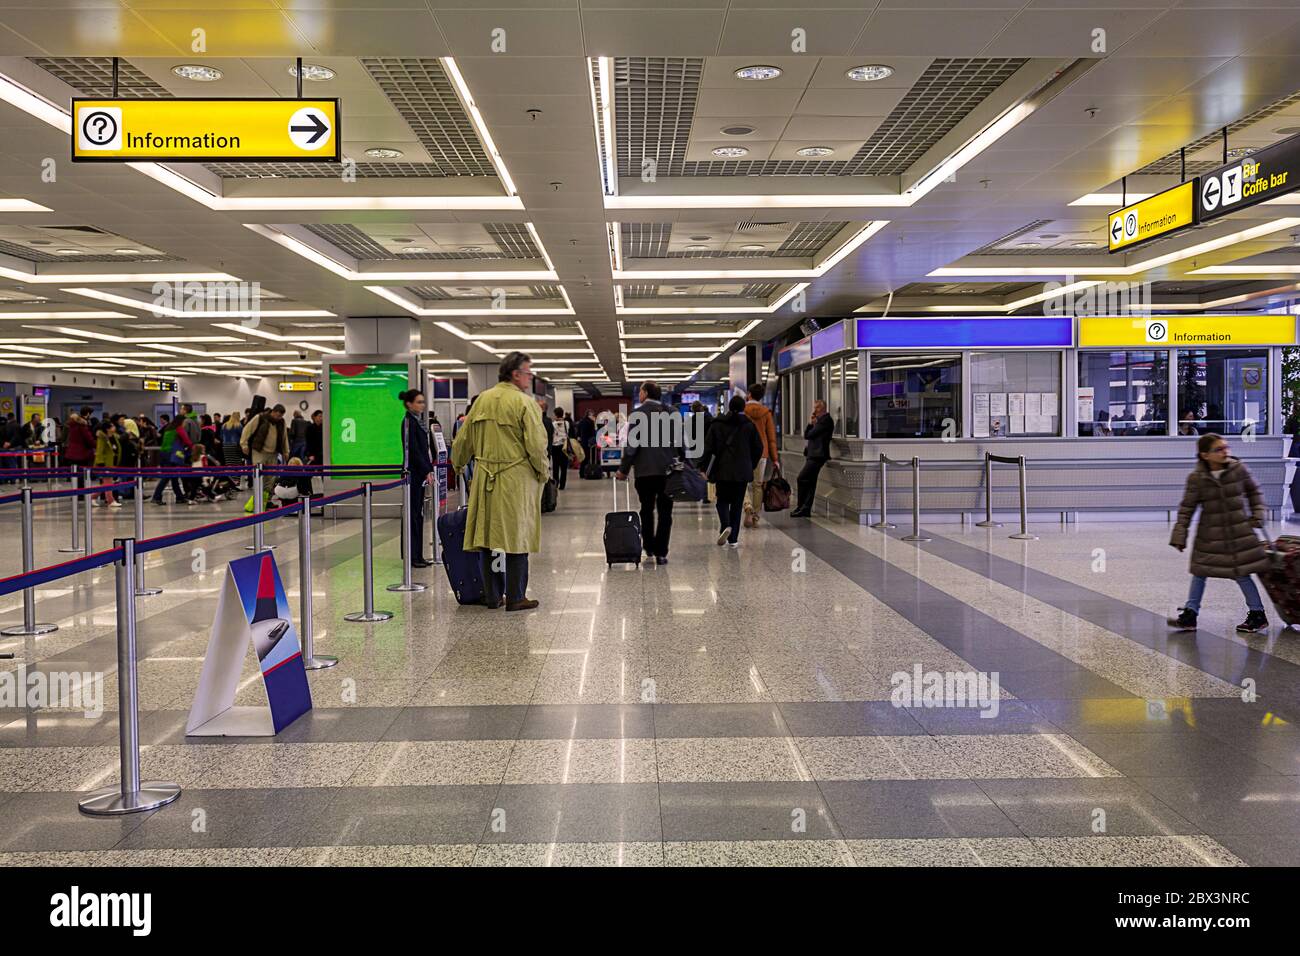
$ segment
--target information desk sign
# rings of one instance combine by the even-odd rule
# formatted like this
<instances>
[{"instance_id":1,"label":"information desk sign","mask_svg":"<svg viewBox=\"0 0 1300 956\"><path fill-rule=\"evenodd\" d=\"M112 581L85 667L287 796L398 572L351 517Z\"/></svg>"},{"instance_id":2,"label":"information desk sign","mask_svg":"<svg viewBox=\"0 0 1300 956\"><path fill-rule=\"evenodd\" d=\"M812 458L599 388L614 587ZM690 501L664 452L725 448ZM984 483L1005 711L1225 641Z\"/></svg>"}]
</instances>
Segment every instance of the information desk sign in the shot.
<instances>
[{"instance_id":1,"label":"information desk sign","mask_svg":"<svg viewBox=\"0 0 1300 956\"><path fill-rule=\"evenodd\" d=\"M1107 228L1108 252L1122 251L1195 224L1195 208L1196 180L1191 180L1110 213Z\"/></svg>"},{"instance_id":2,"label":"information desk sign","mask_svg":"<svg viewBox=\"0 0 1300 956\"><path fill-rule=\"evenodd\" d=\"M1296 135L1219 168L1200 177L1200 185L1197 196L1198 221L1205 221L1249 207L1295 190L1300 176L1300 135Z\"/></svg>"},{"instance_id":3,"label":"information desk sign","mask_svg":"<svg viewBox=\"0 0 1300 956\"><path fill-rule=\"evenodd\" d=\"M260 161L340 161L340 115L338 99L99 99L73 98L72 160L78 162L120 162L131 161L186 162Z\"/></svg>"}]
</instances>

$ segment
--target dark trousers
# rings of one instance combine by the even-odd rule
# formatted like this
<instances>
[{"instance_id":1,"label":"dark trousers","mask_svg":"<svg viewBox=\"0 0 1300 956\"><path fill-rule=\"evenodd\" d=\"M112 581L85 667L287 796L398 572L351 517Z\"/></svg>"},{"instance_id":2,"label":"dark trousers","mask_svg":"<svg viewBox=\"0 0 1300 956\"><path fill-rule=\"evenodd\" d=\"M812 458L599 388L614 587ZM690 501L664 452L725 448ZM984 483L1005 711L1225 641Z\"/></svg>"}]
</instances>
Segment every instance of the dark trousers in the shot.
<instances>
[{"instance_id":1,"label":"dark trousers","mask_svg":"<svg viewBox=\"0 0 1300 956\"><path fill-rule=\"evenodd\" d=\"M807 459L797 478L797 503L796 510L803 511L810 511L815 501L816 487L820 471L826 463L826 459Z\"/></svg>"},{"instance_id":2,"label":"dark trousers","mask_svg":"<svg viewBox=\"0 0 1300 956\"><path fill-rule=\"evenodd\" d=\"M181 486L179 479L175 476L165 477L160 478L152 497L152 500L157 503L161 503L163 499L164 489L169 481L178 503L187 497Z\"/></svg>"},{"instance_id":3,"label":"dark trousers","mask_svg":"<svg viewBox=\"0 0 1300 956\"><path fill-rule=\"evenodd\" d=\"M528 553L512 554L505 554L505 595L507 604L516 604L526 599L528 579ZM487 550L479 551L480 563L480 572L484 593L490 604L495 604L501 597L499 573L495 572L493 565L499 553Z\"/></svg>"},{"instance_id":4,"label":"dark trousers","mask_svg":"<svg viewBox=\"0 0 1300 956\"><path fill-rule=\"evenodd\" d=\"M672 526L673 500L664 494L667 479L666 475L636 477L634 483L640 502L640 515L643 543L647 554L658 557L667 557Z\"/></svg>"},{"instance_id":5,"label":"dark trousers","mask_svg":"<svg viewBox=\"0 0 1300 956\"><path fill-rule=\"evenodd\" d=\"M715 506L720 522L720 529L730 529L729 542L734 543L738 541L745 500L746 482L719 480L716 484L716 497Z\"/></svg>"},{"instance_id":6,"label":"dark trousers","mask_svg":"<svg viewBox=\"0 0 1300 956\"><path fill-rule=\"evenodd\" d=\"M565 489L569 462L566 448L552 446L550 450L552 462L552 477L559 489Z\"/></svg>"},{"instance_id":7,"label":"dark trousers","mask_svg":"<svg viewBox=\"0 0 1300 956\"><path fill-rule=\"evenodd\" d=\"M412 547L412 561L426 560L424 545L424 509L426 485L413 483L410 490L411 500L409 539Z\"/></svg>"}]
</instances>

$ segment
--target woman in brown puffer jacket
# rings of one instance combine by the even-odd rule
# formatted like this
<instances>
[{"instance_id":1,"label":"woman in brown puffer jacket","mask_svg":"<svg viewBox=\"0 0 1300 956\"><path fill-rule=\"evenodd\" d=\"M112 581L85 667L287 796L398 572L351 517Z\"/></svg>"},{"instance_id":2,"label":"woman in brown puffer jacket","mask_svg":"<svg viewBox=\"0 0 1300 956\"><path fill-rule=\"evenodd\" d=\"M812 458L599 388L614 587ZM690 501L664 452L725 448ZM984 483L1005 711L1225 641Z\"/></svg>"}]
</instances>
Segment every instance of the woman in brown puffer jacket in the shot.
<instances>
[{"instance_id":1,"label":"woman in brown puffer jacket","mask_svg":"<svg viewBox=\"0 0 1300 956\"><path fill-rule=\"evenodd\" d=\"M1198 507L1201 511L1190 563L1192 580L1188 598L1178 617L1169 619L1169 624L1181 630L1194 630L1207 577L1230 578L1236 581L1247 601L1249 615L1236 629L1242 633L1267 631L1268 624L1260 594L1251 576L1269 569L1270 560L1264 543L1255 532L1264 525L1265 505L1259 487L1243 462L1230 456L1228 441L1216 433L1200 436L1197 444L1198 458L1196 466L1188 478L1170 544L1181 552L1185 549L1190 522Z\"/></svg>"}]
</instances>

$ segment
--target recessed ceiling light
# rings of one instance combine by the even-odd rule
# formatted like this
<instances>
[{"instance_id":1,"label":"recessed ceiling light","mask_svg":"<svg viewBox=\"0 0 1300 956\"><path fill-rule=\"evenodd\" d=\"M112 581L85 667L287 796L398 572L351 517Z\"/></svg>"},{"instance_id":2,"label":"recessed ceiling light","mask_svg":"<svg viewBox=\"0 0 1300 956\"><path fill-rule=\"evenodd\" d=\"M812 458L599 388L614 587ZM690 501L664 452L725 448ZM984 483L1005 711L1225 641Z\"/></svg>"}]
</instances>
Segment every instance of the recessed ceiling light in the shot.
<instances>
[{"instance_id":1,"label":"recessed ceiling light","mask_svg":"<svg viewBox=\"0 0 1300 956\"><path fill-rule=\"evenodd\" d=\"M1300 126L1289 126L1276 129L1275 132L1282 135L1293 135L1300 132Z\"/></svg>"},{"instance_id":2,"label":"recessed ceiling light","mask_svg":"<svg viewBox=\"0 0 1300 956\"><path fill-rule=\"evenodd\" d=\"M1021 242L1016 244L1018 248L1038 248L1041 244L1037 242Z\"/></svg>"},{"instance_id":3,"label":"recessed ceiling light","mask_svg":"<svg viewBox=\"0 0 1300 956\"><path fill-rule=\"evenodd\" d=\"M1256 151L1256 147L1237 147L1235 148L1230 148L1227 152L1228 157L1231 159L1241 158L1252 154Z\"/></svg>"},{"instance_id":4,"label":"recessed ceiling light","mask_svg":"<svg viewBox=\"0 0 1300 956\"><path fill-rule=\"evenodd\" d=\"M712 237L708 235L693 235L689 237L691 241L696 242L703 242L711 240Z\"/></svg>"},{"instance_id":5,"label":"recessed ceiling light","mask_svg":"<svg viewBox=\"0 0 1300 956\"><path fill-rule=\"evenodd\" d=\"M845 74L848 79L860 82L869 82L882 80L894 74L893 68L882 64L872 64L850 68Z\"/></svg>"},{"instance_id":6,"label":"recessed ceiling light","mask_svg":"<svg viewBox=\"0 0 1300 956\"><path fill-rule=\"evenodd\" d=\"M732 136L742 136L751 134L755 131L754 127L746 125L734 125L721 128L720 132L725 135Z\"/></svg>"},{"instance_id":7,"label":"recessed ceiling light","mask_svg":"<svg viewBox=\"0 0 1300 956\"><path fill-rule=\"evenodd\" d=\"M675 295L687 295L686 291L682 290L675 290L670 294Z\"/></svg>"},{"instance_id":8,"label":"recessed ceiling light","mask_svg":"<svg viewBox=\"0 0 1300 956\"><path fill-rule=\"evenodd\" d=\"M763 251L766 247L762 244L746 244L739 247L743 251Z\"/></svg>"},{"instance_id":9,"label":"recessed ceiling light","mask_svg":"<svg viewBox=\"0 0 1300 956\"><path fill-rule=\"evenodd\" d=\"M705 245L697 244L691 244L686 246L686 251L707 251L709 247Z\"/></svg>"},{"instance_id":10,"label":"recessed ceiling light","mask_svg":"<svg viewBox=\"0 0 1300 956\"><path fill-rule=\"evenodd\" d=\"M482 251L482 246L467 245L458 247L458 251L470 253L477 253Z\"/></svg>"},{"instance_id":11,"label":"recessed ceiling light","mask_svg":"<svg viewBox=\"0 0 1300 956\"><path fill-rule=\"evenodd\" d=\"M711 295L718 296L724 296L731 295L731 293L727 291L721 290L715 290L710 293Z\"/></svg>"},{"instance_id":12,"label":"recessed ceiling light","mask_svg":"<svg viewBox=\"0 0 1300 956\"><path fill-rule=\"evenodd\" d=\"M419 254L426 253L429 251L426 247L411 245L397 251L401 254Z\"/></svg>"},{"instance_id":13,"label":"recessed ceiling light","mask_svg":"<svg viewBox=\"0 0 1300 956\"><path fill-rule=\"evenodd\" d=\"M115 254L126 255L134 255L139 253L139 250L128 248L121 248L113 250Z\"/></svg>"},{"instance_id":14,"label":"recessed ceiling light","mask_svg":"<svg viewBox=\"0 0 1300 956\"><path fill-rule=\"evenodd\" d=\"M399 149L380 147L373 147L365 149L365 156L376 159L396 159L403 156L403 152Z\"/></svg>"},{"instance_id":15,"label":"recessed ceiling light","mask_svg":"<svg viewBox=\"0 0 1300 956\"><path fill-rule=\"evenodd\" d=\"M832 148L821 146L809 146L797 150L796 154L801 157L812 158L823 157L832 155L834 151Z\"/></svg>"},{"instance_id":16,"label":"recessed ceiling light","mask_svg":"<svg viewBox=\"0 0 1300 956\"><path fill-rule=\"evenodd\" d=\"M70 248L64 248L55 250L58 255L81 255L81 250Z\"/></svg>"},{"instance_id":17,"label":"recessed ceiling light","mask_svg":"<svg viewBox=\"0 0 1300 956\"><path fill-rule=\"evenodd\" d=\"M1080 241L1073 244L1075 248L1097 248L1100 244L1094 241Z\"/></svg>"},{"instance_id":18,"label":"recessed ceiling light","mask_svg":"<svg viewBox=\"0 0 1300 956\"><path fill-rule=\"evenodd\" d=\"M780 68L769 65L752 65L735 70L734 75L738 78L744 80L758 81L774 79L780 76L783 72Z\"/></svg>"},{"instance_id":19,"label":"recessed ceiling light","mask_svg":"<svg viewBox=\"0 0 1300 956\"><path fill-rule=\"evenodd\" d=\"M178 77L193 81L208 82L220 80L224 75L222 71L214 67L194 64L183 64L172 67L172 73Z\"/></svg>"},{"instance_id":20,"label":"recessed ceiling light","mask_svg":"<svg viewBox=\"0 0 1300 956\"><path fill-rule=\"evenodd\" d=\"M302 70L302 79L310 81L327 81L333 79L336 75L334 70L324 66L316 64L304 64ZM288 70L289 74L296 77L298 76L298 71L296 65L289 65Z\"/></svg>"},{"instance_id":21,"label":"recessed ceiling light","mask_svg":"<svg viewBox=\"0 0 1300 956\"><path fill-rule=\"evenodd\" d=\"M738 158L747 155L749 151L747 148L739 146L725 146L712 149L713 156L727 158Z\"/></svg>"}]
</instances>

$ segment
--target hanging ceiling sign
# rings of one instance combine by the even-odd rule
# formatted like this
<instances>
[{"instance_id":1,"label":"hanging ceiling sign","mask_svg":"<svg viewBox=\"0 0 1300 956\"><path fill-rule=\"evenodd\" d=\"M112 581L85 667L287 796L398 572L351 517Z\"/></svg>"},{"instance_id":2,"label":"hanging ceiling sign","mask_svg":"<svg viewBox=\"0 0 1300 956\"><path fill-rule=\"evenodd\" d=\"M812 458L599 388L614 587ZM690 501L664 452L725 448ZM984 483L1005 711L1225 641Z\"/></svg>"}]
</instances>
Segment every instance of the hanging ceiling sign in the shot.
<instances>
[{"instance_id":1,"label":"hanging ceiling sign","mask_svg":"<svg viewBox=\"0 0 1300 956\"><path fill-rule=\"evenodd\" d=\"M1109 214L1107 230L1108 251L1117 252L1190 226L1196 222L1195 211L1196 180L1192 179Z\"/></svg>"},{"instance_id":2,"label":"hanging ceiling sign","mask_svg":"<svg viewBox=\"0 0 1300 956\"><path fill-rule=\"evenodd\" d=\"M1300 182L1300 135L1296 135L1201 176L1197 200L1199 221L1208 220L1246 208L1295 190Z\"/></svg>"},{"instance_id":3,"label":"hanging ceiling sign","mask_svg":"<svg viewBox=\"0 0 1300 956\"><path fill-rule=\"evenodd\" d=\"M73 98L72 160L79 162L161 161L165 162L266 161L340 161L341 152L339 99L93 99Z\"/></svg>"}]
</instances>

